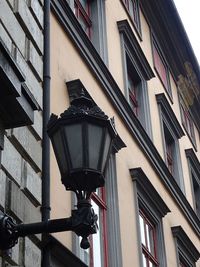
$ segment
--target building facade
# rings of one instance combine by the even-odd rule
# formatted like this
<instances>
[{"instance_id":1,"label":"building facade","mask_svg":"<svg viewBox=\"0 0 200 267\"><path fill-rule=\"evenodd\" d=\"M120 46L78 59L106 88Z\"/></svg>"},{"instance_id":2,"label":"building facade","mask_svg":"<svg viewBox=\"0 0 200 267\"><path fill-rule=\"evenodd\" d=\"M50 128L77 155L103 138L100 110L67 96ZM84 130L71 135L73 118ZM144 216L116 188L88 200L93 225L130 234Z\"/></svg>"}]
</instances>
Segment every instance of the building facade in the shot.
<instances>
[{"instance_id":1,"label":"building facade","mask_svg":"<svg viewBox=\"0 0 200 267\"><path fill-rule=\"evenodd\" d=\"M83 93L102 109L114 121L115 127L120 137L114 144L105 175L106 179L105 186L93 194L91 202L98 217L99 232L90 238L91 248L87 250L81 250L79 237L70 231L49 235L41 242L41 235L22 238L14 248L1 254L0 267L15 265L33 267L37 266L50 267L78 266L101 267L126 267L131 266L146 267L200 267L200 140L199 136L200 126L199 110L200 106L200 73L198 64L172 0L106 0L51 0L50 23L50 40L45 39L43 34L47 25L42 21L45 15L44 2L40 0L1 0L0 5L0 77L3 85L1 103L1 153L0 210L13 216L17 223L41 221L42 191L43 172L42 136L42 120L46 103L43 98L45 73L43 75L43 67L47 59L43 54L44 41L50 43L51 80L50 93L50 111L58 115L68 108L72 100ZM50 219L69 217L76 204L74 194L66 191L60 180L60 176L53 150L50 152ZM49 263L40 260L48 255Z\"/></svg>"}]
</instances>

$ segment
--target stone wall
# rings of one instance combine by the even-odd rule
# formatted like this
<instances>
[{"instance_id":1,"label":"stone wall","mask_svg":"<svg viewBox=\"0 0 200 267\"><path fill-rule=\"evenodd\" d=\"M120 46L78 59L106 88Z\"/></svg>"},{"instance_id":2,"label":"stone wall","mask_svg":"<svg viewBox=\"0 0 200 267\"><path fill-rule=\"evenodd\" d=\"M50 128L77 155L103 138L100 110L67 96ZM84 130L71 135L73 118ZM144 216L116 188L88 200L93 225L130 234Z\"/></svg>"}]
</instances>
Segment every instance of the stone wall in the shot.
<instances>
[{"instance_id":1,"label":"stone wall","mask_svg":"<svg viewBox=\"0 0 200 267\"><path fill-rule=\"evenodd\" d=\"M44 0L0 0L0 37L5 46L26 78L25 85L28 89L32 97L40 108L34 112L34 125L11 129L4 131L1 126L0 135L4 137L0 147L2 147L1 154L0 185L0 210L12 215L17 222L35 222L41 220L41 214L40 210L41 202L41 177L42 155L41 138L42 140L42 90L43 68L43 10ZM1 253L0 262L0 267L11 266L39 267L41 260L41 252L37 245L39 236L31 238L21 238L15 247L5 253Z\"/></svg>"}]
</instances>

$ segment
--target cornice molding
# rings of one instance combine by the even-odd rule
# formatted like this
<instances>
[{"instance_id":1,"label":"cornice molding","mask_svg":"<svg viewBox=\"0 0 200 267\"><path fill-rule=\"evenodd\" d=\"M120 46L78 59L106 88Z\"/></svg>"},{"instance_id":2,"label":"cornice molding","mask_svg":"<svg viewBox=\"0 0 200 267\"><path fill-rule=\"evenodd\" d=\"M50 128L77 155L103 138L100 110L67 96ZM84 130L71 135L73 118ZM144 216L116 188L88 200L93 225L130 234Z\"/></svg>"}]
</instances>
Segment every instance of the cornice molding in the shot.
<instances>
[{"instance_id":1,"label":"cornice molding","mask_svg":"<svg viewBox=\"0 0 200 267\"><path fill-rule=\"evenodd\" d=\"M137 187L138 185L145 193L150 199L154 206L158 211L161 217L164 217L170 210L165 203L156 190L142 169L143 168L134 168L129 170L133 181L137 183Z\"/></svg>"},{"instance_id":2,"label":"cornice molding","mask_svg":"<svg viewBox=\"0 0 200 267\"><path fill-rule=\"evenodd\" d=\"M127 20L123 20L117 22L119 32L123 35L130 50L132 55L134 55L134 59L135 59L137 64L142 72L143 76L144 76L145 80L149 80L154 77L155 77L154 73L143 52L132 30Z\"/></svg>"},{"instance_id":3,"label":"cornice molding","mask_svg":"<svg viewBox=\"0 0 200 267\"><path fill-rule=\"evenodd\" d=\"M167 119L167 120L170 124L170 126L178 139L185 135L183 130L174 113L164 93L160 93L162 94L157 94L156 97L157 102L161 107L162 112Z\"/></svg>"},{"instance_id":4,"label":"cornice molding","mask_svg":"<svg viewBox=\"0 0 200 267\"><path fill-rule=\"evenodd\" d=\"M186 251L187 251L190 256L190 260L191 258L193 262L196 262L200 257L200 253L194 245L190 239L181 226L176 226L171 228L172 232L173 235L184 249Z\"/></svg>"},{"instance_id":5,"label":"cornice molding","mask_svg":"<svg viewBox=\"0 0 200 267\"><path fill-rule=\"evenodd\" d=\"M147 134L139 121L134 114L122 92L109 71L103 61L82 29L69 6L65 0L51 0L51 7L53 12L64 30L78 50L85 63L91 71L93 76L97 79L104 92L122 119L133 138L137 142L161 180L171 195L175 200L191 225L197 234L200 236L200 221L193 210L177 183L171 174L156 148Z\"/></svg>"}]
</instances>

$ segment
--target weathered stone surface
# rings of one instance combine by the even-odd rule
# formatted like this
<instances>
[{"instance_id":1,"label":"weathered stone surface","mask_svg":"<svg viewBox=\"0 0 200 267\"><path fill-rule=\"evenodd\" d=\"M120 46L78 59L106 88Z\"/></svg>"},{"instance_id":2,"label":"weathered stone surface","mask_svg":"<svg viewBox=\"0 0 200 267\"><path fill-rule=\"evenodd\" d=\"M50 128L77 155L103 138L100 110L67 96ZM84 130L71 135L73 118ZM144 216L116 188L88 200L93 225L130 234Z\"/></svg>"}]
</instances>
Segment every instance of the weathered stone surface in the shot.
<instances>
[{"instance_id":1,"label":"weathered stone surface","mask_svg":"<svg viewBox=\"0 0 200 267\"><path fill-rule=\"evenodd\" d=\"M31 10L34 14L38 22L43 29L43 11L41 6L38 0L31 0L30 3L30 8Z\"/></svg>"},{"instance_id":2,"label":"weathered stone surface","mask_svg":"<svg viewBox=\"0 0 200 267\"><path fill-rule=\"evenodd\" d=\"M25 151L25 158L27 158L27 160L31 161L32 164L31 164L36 170L37 171L41 171L42 159L42 151L41 142L36 140L36 139L31 132L28 127L25 126L25 127L14 128L12 134L12 138L14 138L20 144L20 148L23 154Z\"/></svg>"},{"instance_id":3,"label":"weathered stone surface","mask_svg":"<svg viewBox=\"0 0 200 267\"><path fill-rule=\"evenodd\" d=\"M0 150L3 150L4 148L4 138L5 130L3 125L0 121Z\"/></svg>"},{"instance_id":4,"label":"weathered stone surface","mask_svg":"<svg viewBox=\"0 0 200 267\"><path fill-rule=\"evenodd\" d=\"M41 204L41 179L37 173L36 175L36 173L27 162L24 162L23 173L23 189L30 197L34 202L37 205Z\"/></svg>"},{"instance_id":5,"label":"weathered stone surface","mask_svg":"<svg viewBox=\"0 0 200 267\"><path fill-rule=\"evenodd\" d=\"M42 115L41 111L35 111L34 114L34 123L35 124L31 125L31 127L35 133L37 140L41 140L42 138Z\"/></svg>"},{"instance_id":6,"label":"weathered stone surface","mask_svg":"<svg viewBox=\"0 0 200 267\"><path fill-rule=\"evenodd\" d=\"M21 168L22 160L21 156L16 149L11 143L6 136L4 139L4 149L2 152L2 166L10 176L16 183L20 185L21 183Z\"/></svg>"},{"instance_id":7,"label":"weathered stone surface","mask_svg":"<svg viewBox=\"0 0 200 267\"><path fill-rule=\"evenodd\" d=\"M42 81L43 77L43 62L40 55L38 53L33 45L31 41L29 41L28 57L27 59L31 66L32 66L33 70L38 78L39 81Z\"/></svg>"},{"instance_id":8,"label":"weathered stone surface","mask_svg":"<svg viewBox=\"0 0 200 267\"><path fill-rule=\"evenodd\" d=\"M43 6L44 4L44 0L39 0L39 1Z\"/></svg>"},{"instance_id":9,"label":"weathered stone surface","mask_svg":"<svg viewBox=\"0 0 200 267\"><path fill-rule=\"evenodd\" d=\"M32 40L34 43L34 45L38 47L42 55L43 51L43 34L39 27L38 26L27 5L25 1L26 0L16 0L15 2L15 6L14 11L17 17L23 25L23 26L29 34L31 36Z\"/></svg>"},{"instance_id":10,"label":"weathered stone surface","mask_svg":"<svg viewBox=\"0 0 200 267\"><path fill-rule=\"evenodd\" d=\"M5 201L6 187L6 175L1 169L0 172L0 207L1 205L4 209L5 205Z\"/></svg>"},{"instance_id":11,"label":"weathered stone surface","mask_svg":"<svg viewBox=\"0 0 200 267\"><path fill-rule=\"evenodd\" d=\"M18 266L19 264L19 243L17 243L13 248L6 251L8 253L5 256L6 261L10 264L12 265L10 266Z\"/></svg>"},{"instance_id":12,"label":"weathered stone surface","mask_svg":"<svg viewBox=\"0 0 200 267\"><path fill-rule=\"evenodd\" d=\"M12 45L12 42L9 36L5 30L2 24L0 22L0 37L5 45L11 54Z\"/></svg>"},{"instance_id":13,"label":"weathered stone surface","mask_svg":"<svg viewBox=\"0 0 200 267\"><path fill-rule=\"evenodd\" d=\"M19 24L11 9L6 1L0 1L0 20L5 26L5 27L9 33L12 37L17 46L23 55L25 55L25 34L23 30Z\"/></svg>"},{"instance_id":14,"label":"weathered stone surface","mask_svg":"<svg viewBox=\"0 0 200 267\"><path fill-rule=\"evenodd\" d=\"M39 105L41 108L42 106L42 89L41 85L36 78L24 58L19 51L20 50L17 50L16 55L16 61L23 72L25 74L26 78L26 84L32 94Z\"/></svg>"},{"instance_id":15,"label":"weathered stone surface","mask_svg":"<svg viewBox=\"0 0 200 267\"><path fill-rule=\"evenodd\" d=\"M35 207L22 191L21 191L19 187L11 181L10 180L9 186L10 190L9 195L9 201L10 205L9 206L10 212L11 212L18 218L22 221L26 223L37 222L41 221L41 216L40 209Z\"/></svg>"},{"instance_id":16,"label":"weathered stone surface","mask_svg":"<svg viewBox=\"0 0 200 267\"><path fill-rule=\"evenodd\" d=\"M12 9L14 8L14 1L16 0L8 0L9 3Z\"/></svg>"},{"instance_id":17,"label":"weathered stone surface","mask_svg":"<svg viewBox=\"0 0 200 267\"><path fill-rule=\"evenodd\" d=\"M24 262L24 266L29 267L40 267L41 265L41 252L40 250L30 239L26 237L25 240L25 253Z\"/></svg>"}]
</instances>

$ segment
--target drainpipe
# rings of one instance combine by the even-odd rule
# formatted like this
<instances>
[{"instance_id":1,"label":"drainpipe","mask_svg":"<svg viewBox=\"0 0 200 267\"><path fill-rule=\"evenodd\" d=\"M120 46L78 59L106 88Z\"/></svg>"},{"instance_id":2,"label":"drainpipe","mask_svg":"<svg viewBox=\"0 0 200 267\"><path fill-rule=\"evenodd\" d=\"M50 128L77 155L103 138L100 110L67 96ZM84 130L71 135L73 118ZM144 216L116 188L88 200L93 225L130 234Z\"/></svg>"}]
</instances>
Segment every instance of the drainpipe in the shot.
<instances>
[{"instance_id":1,"label":"drainpipe","mask_svg":"<svg viewBox=\"0 0 200 267\"><path fill-rule=\"evenodd\" d=\"M47 125L50 115L50 78L51 80L50 73L50 0L45 0L44 3L44 46L43 69L43 127L42 150L42 205L41 209L42 215L42 221L46 221L50 219L50 142L49 138L47 134ZM50 252L48 244L42 248L42 267L50 267ZM43 244L45 244L46 235L43 233L42 238Z\"/></svg>"}]
</instances>

